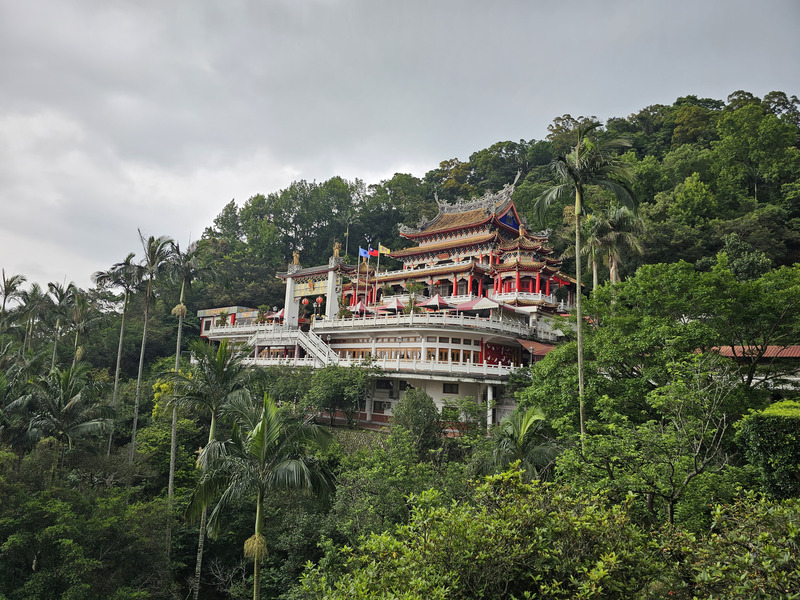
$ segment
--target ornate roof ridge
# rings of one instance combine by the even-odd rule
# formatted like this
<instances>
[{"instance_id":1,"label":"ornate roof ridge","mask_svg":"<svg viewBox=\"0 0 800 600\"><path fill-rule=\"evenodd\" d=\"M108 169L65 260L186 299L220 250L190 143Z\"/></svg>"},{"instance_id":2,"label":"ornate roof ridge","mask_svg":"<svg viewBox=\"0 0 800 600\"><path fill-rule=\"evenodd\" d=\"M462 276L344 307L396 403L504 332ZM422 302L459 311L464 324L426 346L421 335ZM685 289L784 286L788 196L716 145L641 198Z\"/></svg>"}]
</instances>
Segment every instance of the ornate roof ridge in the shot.
<instances>
[{"instance_id":1,"label":"ornate roof ridge","mask_svg":"<svg viewBox=\"0 0 800 600\"><path fill-rule=\"evenodd\" d=\"M401 234L418 234L433 226L444 215L483 210L487 217L502 212L511 201L515 186L520 174L518 173L513 183L504 185L499 192L488 191L478 198L466 200L460 197L452 204L445 201L439 201L438 194L434 194L439 210L438 214L431 219L421 219L414 228L401 223L397 228Z\"/></svg>"}]
</instances>

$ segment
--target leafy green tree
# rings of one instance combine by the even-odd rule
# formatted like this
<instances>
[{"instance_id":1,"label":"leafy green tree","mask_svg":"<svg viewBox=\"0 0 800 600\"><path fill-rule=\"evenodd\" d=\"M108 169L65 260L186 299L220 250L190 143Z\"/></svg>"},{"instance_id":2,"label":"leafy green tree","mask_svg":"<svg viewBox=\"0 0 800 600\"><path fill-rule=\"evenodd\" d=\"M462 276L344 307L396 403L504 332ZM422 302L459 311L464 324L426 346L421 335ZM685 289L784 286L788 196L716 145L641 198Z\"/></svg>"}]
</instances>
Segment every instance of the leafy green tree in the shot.
<instances>
[{"instance_id":1,"label":"leafy green tree","mask_svg":"<svg viewBox=\"0 0 800 600\"><path fill-rule=\"evenodd\" d=\"M662 555L673 578L669 598L752 598L760 600L789 600L797 595L800 584L800 544L798 544L797 523L800 516L800 501L793 499L778 503L758 496L753 491L739 494L729 506L715 505L712 512L713 520L708 532L704 534L689 534L675 527L663 530L661 539Z\"/></svg>"},{"instance_id":2,"label":"leafy green tree","mask_svg":"<svg viewBox=\"0 0 800 600\"><path fill-rule=\"evenodd\" d=\"M567 490L540 482L523 483L520 471L489 477L475 488L472 502L446 503L434 489L411 498L413 510L410 522L386 533L370 535L347 553L346 573L338 577L321 567L309 567L301 582L307 597L333 600L341 598L443 599L493 598L630 598L649 589L663 576L646 536L630 521L628 501L608 508L601 497L575 494Z\"/></svg>"},{"instance_id":3,"label":"leafy green tree","mask_svg":"<svg viewBox=\"0 0 800 600\"><path fill-rule=\"evenodd\" d=\"M620 498L629 493L638 494L647 501L647 511L652 519L657 519L655 500L662 500L667 522L673 525L676 506L696 477L705 472L718 471L728 464L728 429L743 411L743 398L736 378L717 355L699 355L671 365L672 379L649 394L646 399L648 414L644 420L636 420L624 415L617 402L608 397L598 400L598 420L589 420L585 452L575 448L567 449L558 460L559 477L567 481L576 481L590 489L613 490Z\"/></svg>"},{"instance_id":4,"label":"leafy green tree","mask_svg":"<svg viewBox=\"0 0 800 600\"><path fill-rule=\"evenodd\" d=\"M800 445L797 440L800 429L800 402L789 400L773 403L762 411L754 412L748 415L738 424L737 441L743 448L750 462L758 468L760 473L762 490L771 497L777 499L800 497Z\"/></svg>"},{"instance_id":5,"label":"leafy green tree","mask_svg":"<svg viewBox=\"0 0 800 600\"><path fill-rule=\"evenodd\" d=\"M332 482L312 455L315 449L325 447L329 441L326 432L308 420L287 420L280 413L274 402L266 394L260 412L251 405L249 399L240 398L229 403L225 412L234 418L236 423L231 439L223 442L211 441L201 454L199 460L205 471L186 514L197 518L218 497L209 521L209 530L212 535L218 534L222 517L235 500L255 497L255 521L254 534L244 544L244 555L254 561L254 576L253 599L259 600L261 588L260 570L267 551L267 540L264 534L264 504L266 496L277 489L301 489L318 494L326 493Z\"/></svg>"},{"instance_id":6,"label":"leafy green tree","mask_svg":"<svg viewBox=\"0 0 800 600\"><path fill-rule=\"evenodd\" d=\"M428 451L437 447L440 443L440 437L442 433L442 425L440 413L434 401L423 389L406 389L397 404L393 407L391 420L393 427L401 427L405 429L412 435L413 443L416 448L420 458L424 458Z\"/></svg>"},{"instance_id":7,"label":"leafy green tree","mask_svg":"<svg viewBox=\"0 0 800 600\"><path fill-rule=\"evenodd\" d=\"M706 184L701 181L698 173L694 173L674 189L674 199L667 209L668 215L675 220L696 226L717 216L719 207L715 196Z\"/></svg>"},{"instance_id":8,"label":"leafy green tree","mask_svg":"<svg viewBox=\"0 0 800 600\"><path fill-rule=\"evenodd\" d=\"M331 425L334 425L337 412L341 412L346 416L348 425L352 426L355 421L355 417L361 405L365 401L372 387L372 383L379 373L377 368L368 364L346 367L335 365L329 365L313 372L310 388L303 398L302 406L307 410L324 411L328 415Z\"/></svg>"},{"instance_id":9,"label":"leafy green tree","mask_svg":"<svg viewBox=\"0 0 800 600\"><path fill-rule=\"evenodd\" d=\"M578 126L573 131L577 138L577 143L566 156L560 156L553 161L552 166L558 184L548 190L537 203L538 212L542 217L551 203L563 196L574 194L576 223L575 234L576 279L579 289L576 298L578 365L578 395L581 426L581 434L585 434L583 363L583 321L581 280L581 218L584 207L584 196L587 186L597 186L607 189L614 193L623 204L631 204L633 200L629 186L632 176L629 166L611 153L630 144L623 140L595 143L586 136L599 126L594 124L587 127Z\"/></svg>"}]
</instances>

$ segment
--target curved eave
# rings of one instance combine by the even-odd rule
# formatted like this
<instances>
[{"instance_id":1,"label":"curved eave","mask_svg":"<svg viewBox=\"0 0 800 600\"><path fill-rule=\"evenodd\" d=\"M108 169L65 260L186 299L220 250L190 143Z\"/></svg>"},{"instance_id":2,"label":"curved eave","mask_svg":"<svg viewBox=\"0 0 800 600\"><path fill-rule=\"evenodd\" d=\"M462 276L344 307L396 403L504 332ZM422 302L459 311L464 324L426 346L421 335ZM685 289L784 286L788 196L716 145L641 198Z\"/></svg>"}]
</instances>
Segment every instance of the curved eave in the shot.
<instances>
[{"instance_id":1,"label":"curved eave","mask_svg":"<svg viewBox=\"0 0 800 600\"><path fill-rule=\"evenodd\" d=\"M451 240L425 246L417 246L390 253L390 257L398 259L421 255L435 252L439 252L453 248L467 248L495 240L497 236L494 231L471 238L466 238L459 240Z\"/></svg>"}]
</instances>

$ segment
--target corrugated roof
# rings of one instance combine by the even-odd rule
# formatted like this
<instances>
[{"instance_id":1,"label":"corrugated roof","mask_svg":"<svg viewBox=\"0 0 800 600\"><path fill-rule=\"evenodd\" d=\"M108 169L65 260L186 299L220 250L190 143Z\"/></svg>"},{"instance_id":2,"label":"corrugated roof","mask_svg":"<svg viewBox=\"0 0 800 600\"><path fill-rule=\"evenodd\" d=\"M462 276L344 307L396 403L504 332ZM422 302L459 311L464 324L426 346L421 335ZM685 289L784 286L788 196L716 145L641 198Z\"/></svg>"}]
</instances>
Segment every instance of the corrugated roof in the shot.
<instances>
[{"instance_id":1,"label":"corrugated roof","mask_svg":"<svg viewBox=\"0 0 800 600\"><path fill-rule=\"evenodd\" d=\"M554 345L546 344L534 341L527 340L521 339L516 340L527 350L533 354L537 356L542 356L552 351L555 347Z\"/></svg>"},{"instance_id":2,"label":"corrugated roof","mask_svg":"<svg viewBox=\"0 0 800 600\"><path fill-rule=\"evenodd\" d=\"M800 345L785 346L769 345L764 349L763 358L800 358ZM757 346L725 346L717 349L720 355L731 358L738 358L759 356L761 349Z\"/></svg>"}]
</instances>

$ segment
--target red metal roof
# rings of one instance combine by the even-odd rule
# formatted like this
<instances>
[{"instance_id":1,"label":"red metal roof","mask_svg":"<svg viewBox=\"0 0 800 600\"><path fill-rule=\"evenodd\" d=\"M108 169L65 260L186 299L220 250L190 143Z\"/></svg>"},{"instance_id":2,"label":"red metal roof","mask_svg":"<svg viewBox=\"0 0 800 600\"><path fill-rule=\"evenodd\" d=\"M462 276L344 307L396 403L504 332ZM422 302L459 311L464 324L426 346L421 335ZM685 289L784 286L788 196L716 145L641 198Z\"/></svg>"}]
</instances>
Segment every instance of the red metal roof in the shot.
<instances>
[{"instance_id":1,"label":"red metal roof","mask_svg":"<svg viewBox=\"0 0 800 600\"><path fill-rule=\"evenodd\" d=\"M542 356L552 351L555 347L554 345L546 344L534 341L527 340L521 339L516 340L527 350L532 354L538 356Z\"/></svg>"},{"instance_id":2,"label":"red metal roof","mask_svg":"<svg viewBox=\"0 0 800 600\"><path fill-rule=\"evenodd\" d=\"M800 358L800 345L785 346L769 345L764 349L763 358ZM756 346L725 346L718 349L720 355L731 358L737 358L757 356L760 352L760 348Z\"/></svg>"}]
</instances>

